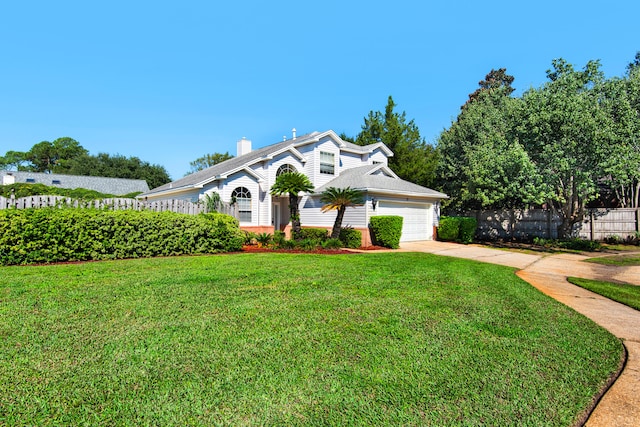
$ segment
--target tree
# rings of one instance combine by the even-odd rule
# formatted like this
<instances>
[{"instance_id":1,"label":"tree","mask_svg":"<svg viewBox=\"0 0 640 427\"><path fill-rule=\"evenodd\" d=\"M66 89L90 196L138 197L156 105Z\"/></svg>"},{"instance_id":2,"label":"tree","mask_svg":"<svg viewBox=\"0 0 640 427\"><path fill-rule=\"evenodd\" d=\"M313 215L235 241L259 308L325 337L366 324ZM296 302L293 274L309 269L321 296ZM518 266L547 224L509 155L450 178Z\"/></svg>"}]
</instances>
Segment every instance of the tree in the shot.
<instances>
[{"instance_id":1,"label":"tree","mask_svg":"<svg viewBox=\"0 0 640 427\"><path fill-rule=\"evenodd\" d=\"M301 231L301 226L299 208L299 193L304 192L310 192L314 189L313 185L307 176L298 172L288 172L280 175L276 178L275 182L270 191L271 195L279 196L288 194L289 200L290 219L292 224L292 231L294 236Z\"/></svg>"},{"instance_id":2,"label":"tree","mask_svg":"<svg viewBox=\"0 0 640 427\"><path fill-rule=\"evenodd\" d=\"M171 181L168 173L164 167L159 165L151 164L136 157L126 157L120 154L110 155L106 153L100 153L95 156L87 154L77 157L70 162L67 173L76 175L89 176L96 176L131 179L141 179L146 181L150 188L155 188Z\"/></svg>"},{"instance_id":3,"label":"tree","mask_svg":"<svg viewBox=\"0 0 640 427\"><path fill-rule=\"evenodd\" d=\"M88 151L81 146L76 140L68 137L57 138L54 142L43 141L34 145L25 155L26 160L32 164L28 168L35 172L54 173L67 173L69 169L69 164L76 158L83 155L88 154Z\"/></svg>"},{"instance_id":4,"label":"tree","mask_svg":"<svg viewBox=\"0 0 640 427\"><path fill-rule=\"evenodd\" d=\"M561 59L552 61L553 69L546 72L550 81L538 89L532 89L523 94L524 112L519 129L521 140L527 152L535 163L547 190L547 205L559 215L562 221L558 228L558 237L563 238L571 237L575 224L583 220L587 203L598 196L598 181L605 174L604 161L614 142L611 119L600 106L598 88L603 84L603 77L597 61L589 61L582 71L575 71L572 65Z\"/></svg>"},{"instance_id":5,"label":"tree","mask_svg":"<svg viewBox=\"0 0 640 427\"><path fill-rule=\"evenodd\" d=\"M333 210L337 210L337 212L330 238L339 238L341 228L346 208L352 206L360 206L364 204L364 194L359 190L349 188L351 187L342 188L330 187L322 193L320 200L324 204L320 211L325 212Z\"/></svg>"},{"instance_id":6,"label":"tree","mask_svg":"<svg viewBox=\"0 0 640 427\"><path fill-rule=\"evenodd\" d=\"M5 153L5 156L0 156L0 169L12 170L16 170L18 171L24 168L22 165L27 162L26 156L26 152L22 152L14 151L10 150Z\"/></svg>"},{"instance_id":7,"label":"tree","mask_svg":"<svg viewBox=\"0 0 640 427\"><path fill-rule=\"evenodd\" d=\"M500 90L504 95L509 96L516 89L511 86L515 78L512 76L506 73L506 68L501 68L497 70L493 69L485 76L485 79L478 82L480 87L475 91L469 95L469 100L460 108L463 109L470 103L477 100L483 92L494 90Z\"/></svg>"},{"instance_id":8,"label":"tree","mask_svg":"<svg viewBox=\"0 0 640 427\"><path fill-rule=\"evenodd\" d=\"M637 51L633 61L628 64L627 66L627 70L628 74L631 74L634 70L639 68L640 66L640 51Z\"/></svg>"},{"instance_id":9,"label":"tree","mask_svg":"<svg viewBox=\"0 0 640 427\"><path fill-rule=\"evenodd\" d=\"M461 109L460 113L449 129L442 132L438 140L437 148L440 161L437 168L438 186L451 197L448 205L457 210L474 209L493 209L523 207L532 204L538 204L544 201L544 188L535 166L520 141L516 132L516 125L521 118L522 100L510 96L514 89L510 85L514 78L505 75L505 69L500 69L500 79L490 79L494 70L488 75L486 80L507 82L487 84L481 80L479 90L470 95L470 99Z\"/></svg>"},{"instance_id":10,"label":"tree","mask_svg":"<svg viewBox=\"0 0 640 427\"><path fill-rule=\"evenodd\" d=\"M356 143L356 138L353 137L346 134L346 133L343 132L339 134L339 137L344 141L352 143Z\"/></svg>"},{"instance_id":11,"label":"tree","mask_svg":"<svg viewBox=\"0 0 640 427\"><path fill-rule=\"evenodd\" d=\"M437 161L437 156L433 147L427 144L421 136L418 128L413 120L406 122L406 112L398 113L394 112L395 104L390 95L384 113L371 111L368 116L364 118L364 124L361 131L356 138L355 144L366 145L382 142L395 154L389 160L389 167L401 178L423 186L431 186L434 180Z\"/></svg>"},{"instance_id":12,"label":"tree","mask_svg":"<svg viewBox=\"0 0 640 427\"><path fill-rule=\"evenodd\" d=\"M605 175L600 183L607 185L620 207L638 207L640 200L640 62L640 52L637 53L635 63L630 63L625 78L614 78L606 81L599 90L599 102L611 121L613 141L604 160L604 169Z\"/></svg>"},{"instance_id":13,"label":"tree","mask_svg":"<svg viewBox=\"0 0 640 427\"><path fill-rule=\"evenodd\" d=\"M200 171L217 164L235 157L227 152L223 153L225 154L220 153L206 154L189 163L191 167L190 171L185 174L186 175Z\"/></svg>"}]
</instances>

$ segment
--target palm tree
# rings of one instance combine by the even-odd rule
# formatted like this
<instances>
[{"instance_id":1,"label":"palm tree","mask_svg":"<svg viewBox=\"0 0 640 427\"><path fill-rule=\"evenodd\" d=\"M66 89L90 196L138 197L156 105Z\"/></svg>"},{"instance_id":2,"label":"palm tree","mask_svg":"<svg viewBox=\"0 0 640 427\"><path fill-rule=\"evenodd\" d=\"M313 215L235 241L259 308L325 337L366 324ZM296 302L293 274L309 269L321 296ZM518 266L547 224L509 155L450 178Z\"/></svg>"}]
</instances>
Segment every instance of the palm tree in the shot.
<instances>
[{"instance_id":1,"label":"palm tree","mask_svg":"<svg viewBox=\"0 0 640 427\"><path fill-rule=\"evenodd\" d=\"M342 188L328 187L322 194L320 200L324 205L321 209L322 212L333 210L337 210L337 214L331 234L331 238L338 238L340 234L343 219L346 208L350 206L362 206L364 203L364 196L362 191L350 188L351 187Z\"/></svg>"},{"instance_id":2,"label":"palm tree","mask_svg":"<svg viewBox=\"0 0 640 427\"><path fill-rule=\"evenodd\" d=\"M290 217L292 225L292 231L294 236L301 231L301 227L299 209L299 198L298 194L301 192L310 192L315 188L307 176L298 172L288 172L282 174L277 177L273 186L271 187L270 194L276 196L288 194L289 198Z\"/></svg>"}]
</instances>

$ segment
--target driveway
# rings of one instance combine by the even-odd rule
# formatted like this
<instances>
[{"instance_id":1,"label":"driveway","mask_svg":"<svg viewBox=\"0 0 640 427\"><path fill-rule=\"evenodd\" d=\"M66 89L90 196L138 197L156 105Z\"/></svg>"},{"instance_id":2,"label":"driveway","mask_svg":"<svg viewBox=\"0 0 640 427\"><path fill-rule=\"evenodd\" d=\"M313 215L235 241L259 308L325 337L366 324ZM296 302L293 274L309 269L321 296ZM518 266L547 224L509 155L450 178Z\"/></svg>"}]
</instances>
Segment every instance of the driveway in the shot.
<instances>
[{"instance_id":1,"label":"driveway","mask_svg":"<svg viewBox=\"0 0 640 427\"><path fill-rule=\"evenodd\" d=\"M489 248L477 245L463 245L448 242L426 241L401 243L401 251L424 252L474 260L518 268L517 275L544 293L563 303L589 318L622 339L628 354L627 362L620 376L599 402L585 425L591 427L628 426L640 426L640 312L569 283L566 278L570 276L596 280L617 281L640 285L640 267L628 267L606 266L584 262L587 256L568 254L556 254L552 255L526 254Z\"/></svg>"}]
</instances>

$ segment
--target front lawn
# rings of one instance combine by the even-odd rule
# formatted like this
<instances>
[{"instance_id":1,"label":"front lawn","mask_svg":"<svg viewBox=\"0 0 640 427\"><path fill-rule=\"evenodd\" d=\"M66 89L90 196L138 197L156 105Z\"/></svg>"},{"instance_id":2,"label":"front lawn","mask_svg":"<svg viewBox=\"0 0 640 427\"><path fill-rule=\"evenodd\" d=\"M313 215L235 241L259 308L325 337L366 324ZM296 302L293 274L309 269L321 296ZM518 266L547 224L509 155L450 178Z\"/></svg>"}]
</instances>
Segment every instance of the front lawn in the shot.
<instances>
[{"instance_id":1,"label":"front lawn","mask_svg":"<svg viewBox=\"0 0 640 427\"><path fill-rule=\"evenodd\" d=\"M633 308L640 311L640 286L635 285L593 280L571 277L567 279L571 283L603 296L605 297Z\"/></svg>"},{"instance_id":2,"label":"front lawn","mask_svg":"<svg viewBox=\"0 0 640 427\"><path fill-rule=\"evenodd\" d=\"M604 265L625 266L640 266L640 256L639 252L634 254L626 254L610 256L602 257L590 258L585 261L589 262L596 263Z\"/></svg>"},{"instance_id":3,"label":"front lawn","mask_svg":"<svg viewBox=\"0 0 640 427\"><path fill-rule=\"evenodd\" d=\"M49 266L0 268L0 425L570 425L574 424L618 366L623 349L619 341L587 319L547 297L516 277L510 268L426 254L390 253L347 255L242 254L115 261Z\"/></svg>"}]
</instances>

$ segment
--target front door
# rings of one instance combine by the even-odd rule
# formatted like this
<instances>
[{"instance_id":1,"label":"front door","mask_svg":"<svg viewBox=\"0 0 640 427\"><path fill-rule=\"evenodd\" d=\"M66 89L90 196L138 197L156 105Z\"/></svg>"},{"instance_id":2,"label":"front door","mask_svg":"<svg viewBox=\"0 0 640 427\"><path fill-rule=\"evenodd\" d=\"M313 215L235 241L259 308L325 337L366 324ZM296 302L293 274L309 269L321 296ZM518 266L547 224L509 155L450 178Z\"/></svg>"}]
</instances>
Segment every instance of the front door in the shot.
<instances>
[{"instance_id":1,"label":"front door","mask_svg":"<svg viewBox=\"0 0 640 427\"><path fill-rule=\"evenodd\" d=\"M275 201L272 205L272 222L274 227L274 231L280 230L281 225L280 204L281 203L275 203Z\"/></svg>"}]
</instances>

